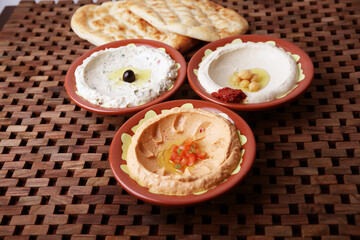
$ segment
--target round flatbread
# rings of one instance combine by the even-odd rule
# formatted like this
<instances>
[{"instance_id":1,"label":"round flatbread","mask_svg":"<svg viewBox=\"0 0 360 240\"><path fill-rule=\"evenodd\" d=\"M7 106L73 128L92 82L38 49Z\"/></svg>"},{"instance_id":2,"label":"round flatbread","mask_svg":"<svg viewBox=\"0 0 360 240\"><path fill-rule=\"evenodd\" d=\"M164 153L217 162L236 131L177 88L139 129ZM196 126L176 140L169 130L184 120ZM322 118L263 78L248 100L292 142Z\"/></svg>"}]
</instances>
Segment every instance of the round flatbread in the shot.
<instances>
[{"instance_id":1,"label":"round flatbread","mask_svg":"<svg viewBox=\"0 0 360 240\"><path fill-rule=\"evenodd\" d=\"M234 10L223 7L213 2L206 0L128 0L128 5L130 10L137 15L140 16L158 29L165 32L173 32L190 37L205 41L214 41L222 38L245 33L248 29L248 22Z\"/></svg>"},{"instance_id":2,"label":"round flatbread","mask_svg":"<svg viewBox=\"0 0 360 240\"><path fill-rule=\"evenodd\" d=\"M110 2L112 1L99 5L91 4L85 5L77 9L73 15L71 21L71 27L76 34L81 38L85 39L91 43L97 46L113 41L127 39L149 39L163 42L177 49L181 52L185 52L196 45L198 41L194 39L174 33L165 33L160 31L141 18L130 11L127 6L127 1Z\"/></svg>"}]
</instances>

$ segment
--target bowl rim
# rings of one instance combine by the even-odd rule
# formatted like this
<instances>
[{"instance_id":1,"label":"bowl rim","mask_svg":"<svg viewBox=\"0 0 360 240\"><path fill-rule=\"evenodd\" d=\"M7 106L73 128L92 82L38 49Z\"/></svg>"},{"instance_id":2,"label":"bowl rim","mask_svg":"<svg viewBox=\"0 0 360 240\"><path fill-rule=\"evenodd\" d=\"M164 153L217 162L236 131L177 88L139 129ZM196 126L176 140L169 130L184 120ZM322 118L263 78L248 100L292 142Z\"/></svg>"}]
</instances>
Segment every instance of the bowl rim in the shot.
<instances>
[{"instance_id":1,"label":"bowl rim","mask_svg":"<svg viewBox=\"0 0 360 240\"><path fill-rule=\"evenodd\" d=\"M172 47L164 43L153 40L143 39L126 39L112 42L98 46L86 52L76 59L69 68L65 77L65 89L67 93L73 102L80 107L92 112L108 115L119 115L137 112L154 104L164 101L177 91L181 86L185 80L186 74L187 64L183 55L179 51ZM142 105L122 108L107 108L96 105L89 102L80 96L76 93L77 89L76 86L75 71L78 66L82 64L84 60L92 54L99 51L111 48L116 48L129 45L130 44L134 44L137 46L148 46L158 48L164 48L167 54L168 53L175 62L180 64L180 68L178 70L178 74L174 83L173 87L155 99Z\"/></svg>"},{"instance_id":2,"label":"bowl rim","mask_svg":"<svg viewBox=\"0 0 360 240\"><path fill-rule=\"evenodd\" d=\"M164 102L143 110L139 112L132 117L121 126L115 135L111 144L109 154L109 160L111 169L116 179L125 190L132 195L146 202L157 205L168 206L182 206L191 205L206 201L218 196L228 191L242 181L250 170L255 160L256 148L255 138L251 129L242 117L231 110L217 104L201 100L182 99ZM243 156L243 160L241 164L241 170L237 173L228 177L227 181L222 183L202 194L198 195L188 195L182 196L159 194L150 193L147 188L141 186L121 169L120 165L127 162L121 158L122 150L120 145L122 145L121 138L122 133L135 134L130 132L132 127L137 124L142 119L148 111L152 110L159 114L164 109L170 109L174 107L179 107L187 103L192 103L194 108L202 108L209 111L222 112L228 115L234 122L235 126L240 130L241 134L247 136L247 141L243 146L246 150Z\"/></svg>"},{"instance_id":3,"label":"bowl rim","mask_svg":"<svg viewBox=\"0 0 360 240\"><path fill-rule=\"evenodd\" d=\"M188 80L191 87L199 96L205 100L210 101L235 110L250 111L255 111L272 109L294 100L306 91L306 90L311 84L314 74L314 66L309 56L301 49L295 45L283 39L265 35L259 35L251 34L249 35L240 35L224 38L210 43L201 48L193 55L188 64L187 71ZM260 103L226 103L212 96L203 88L194 72L194 69L198 69L206 50L209 49L213 51L220 47L222 47L236 39L240 39L244 42L263 42L272 41L276 43L276 47L281 47L286 51L300 56L299 61L305 77L302 81L298 82L297 87L292 90L284 97L266 102Z\"/></svg>"}]
</instances>

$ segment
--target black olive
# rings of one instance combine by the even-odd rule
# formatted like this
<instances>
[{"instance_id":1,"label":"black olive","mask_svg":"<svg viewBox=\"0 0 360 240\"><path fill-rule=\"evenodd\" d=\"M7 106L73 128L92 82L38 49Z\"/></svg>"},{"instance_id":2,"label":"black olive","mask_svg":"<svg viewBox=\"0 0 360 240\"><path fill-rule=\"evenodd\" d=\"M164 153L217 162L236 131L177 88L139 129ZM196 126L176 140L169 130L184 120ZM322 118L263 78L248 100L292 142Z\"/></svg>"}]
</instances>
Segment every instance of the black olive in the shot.
<instances>
[{"instance_id":1,"label":"black olive","mask_svg":"<svg viewBox=\"0 0 360 240\"><path fill-rule=\"evenodd\" d=\"M130 82L130 83L135 81L135 73L131 70L126 70L123 75L123 81Z\"/></svg>"}]
</instances>

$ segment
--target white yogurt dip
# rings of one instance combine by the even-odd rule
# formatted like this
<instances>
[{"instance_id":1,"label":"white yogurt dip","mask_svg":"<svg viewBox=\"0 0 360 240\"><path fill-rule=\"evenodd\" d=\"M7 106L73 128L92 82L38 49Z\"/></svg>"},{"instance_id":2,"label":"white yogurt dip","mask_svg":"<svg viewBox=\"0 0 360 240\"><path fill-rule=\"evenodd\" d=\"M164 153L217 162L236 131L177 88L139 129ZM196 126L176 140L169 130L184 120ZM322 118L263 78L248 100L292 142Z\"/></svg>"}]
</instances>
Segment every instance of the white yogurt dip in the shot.
<instances>
[{"instance_id":1,"label":"white yogurt dip","mask_svg":"<svg viewBox=\"0 0 360 240\"><path fill-rule=\"evenodd\" d=\"M145 46L136 46L132 44L131 45L103 50L93 53L90 57L86 58L80 66L75 71L77 94L93 104L108 108L122 108L141 105L150 101L156 98L171 88L173 85L177 75L177 63L162 49ZM133 69L136 76L140 76L139 79L131 83L122 80L122 73L127 69Z\"/></svg>"},{"instance_id":2,"label":"white yogurt dip","mask_svg":"<svg viewBox=\"0 0 360 240\"><path fill-rule=\"evenodd\" d=\"M269 101L283 96L290 91L296 86L298 79L298 67L293 57L281 49L266 43L256 43L249 42L245 43L233 43L217 49L207 56L200 64L198 75L198 80L208 93L216 92L220 89L226 87L231 87L228 80L232 74L241 70L248 69L261 69L267 72L270 77L268 84L258 91L254 92L246 92L247 97L245 102L250 103L257 103Z\"/></svg>"}]
</instances>

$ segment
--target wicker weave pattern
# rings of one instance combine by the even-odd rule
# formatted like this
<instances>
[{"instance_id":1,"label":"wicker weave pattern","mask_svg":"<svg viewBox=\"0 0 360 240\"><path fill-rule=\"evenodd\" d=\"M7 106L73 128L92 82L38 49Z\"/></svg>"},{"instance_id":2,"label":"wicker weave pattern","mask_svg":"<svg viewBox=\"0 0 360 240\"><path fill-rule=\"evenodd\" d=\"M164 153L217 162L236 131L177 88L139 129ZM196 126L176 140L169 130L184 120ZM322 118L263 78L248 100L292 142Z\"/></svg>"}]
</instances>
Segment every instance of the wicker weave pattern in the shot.
<instances>
[{"instance_id":1,"label":"wicker weave pattern","mask_svg":"<svg viewBox=\"0 0 360 240\"><path fill-rule=\"evenodd\" d=\"M76 36L70 29L70 18L76 7L71 1L41 3L23 2L16 9L0 34L0 239L164 239L322 239L326 240L337 239L351 240L360 238L360 86L360 40L359 20L360 6L359 1L317 0L283 0L251 1L223 0L216 3L236 10L249 21L251 34L265 34L286 39L300 47L309 54L315 64L315 77L312 85L303 96L289 104L271 111L239 113L251 125L257 140L257 158L252 170L244 182L228 193L208 203L182 208L170 208L154 206L140 201L127 194L117 183L110 170L108 160L109 147L116 130L131 116L104 116L84 111L71 102L64 89L64 80L67 69L76 58L94 46ZM172 99L199 98L186 83Z\"/></svg>"}]
</instances>

